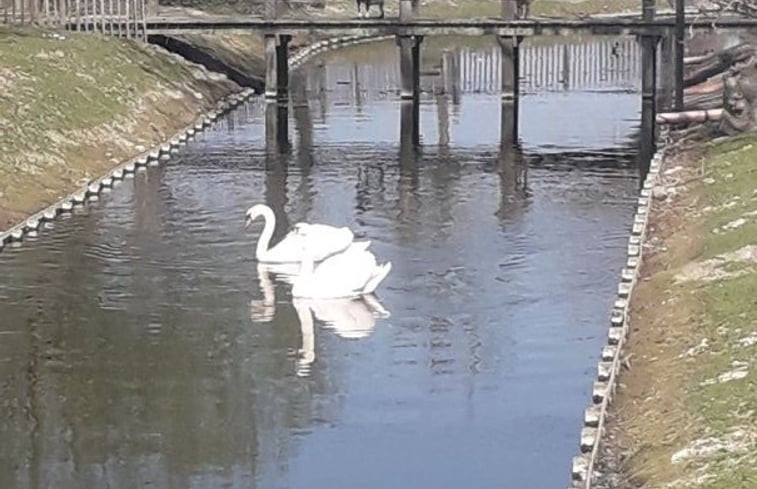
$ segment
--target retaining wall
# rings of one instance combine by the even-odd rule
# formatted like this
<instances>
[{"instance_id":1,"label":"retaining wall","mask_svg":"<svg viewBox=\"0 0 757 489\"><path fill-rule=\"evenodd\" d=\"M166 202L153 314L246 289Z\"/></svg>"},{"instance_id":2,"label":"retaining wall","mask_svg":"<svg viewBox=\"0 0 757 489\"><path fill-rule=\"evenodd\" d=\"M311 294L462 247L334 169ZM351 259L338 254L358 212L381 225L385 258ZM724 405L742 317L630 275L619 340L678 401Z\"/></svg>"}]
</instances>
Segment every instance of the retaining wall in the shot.
<instances>
[{"instance_id":1,"label":"retaining wall","mask_svg":"<svg viewBox=\"0 0 757 489\"><path fill-rule=\"evenodd\" d=\"M637 209L633 220L631 232L628 242L626 264L622 269L616 295L610 315L607 342L603 348L597 367L597 375L593 382L591 399L584 412L583 426L580 434L579 449L580 453L573 458L570 489L591 489L594 483L593 479L594 471L604 430L607 413L617 386L617 381L622 364L621 352L629 331L629 306L642 264L644 243L646 236L649 216L652 209L652 190L657 183L663 161L668 133L667 128L662 128L658 142L658 150L653 157L647 174L639 194Z\"/></svg>"}]
</instances>

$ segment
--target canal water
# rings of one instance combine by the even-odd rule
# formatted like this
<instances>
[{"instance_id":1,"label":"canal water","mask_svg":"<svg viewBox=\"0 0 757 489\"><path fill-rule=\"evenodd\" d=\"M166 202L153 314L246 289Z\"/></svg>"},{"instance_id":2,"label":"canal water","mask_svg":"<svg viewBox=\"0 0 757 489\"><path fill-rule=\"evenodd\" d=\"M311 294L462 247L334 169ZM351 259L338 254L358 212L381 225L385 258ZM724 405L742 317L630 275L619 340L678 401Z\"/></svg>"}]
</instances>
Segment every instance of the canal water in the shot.
<instances>
[{"instance_id":1,"label":"canal water","mask_svg":"<svg viewBox=\"0 0 757 489\"><path fill-rule=\"evenodd\" d=\"M391 90L397 80L370 78L394 68L395 47L389 44L336 52L306 66L294 81L307 90L290 112L289 150L265 151L264 103L252 101L199 136L164 166L147 169L21 247L0 252L0 487L11 489L106 487L363 488L551 488L566 487L599 352L606 338L608 315L624 253L639 181L633 151L641 97L627 86L573 89L531 87L521 102L520 148L502 150L499 145L500 95L465 83L455 96L434 93L433 73L425 79L420 115L422 150L400 154L399 104ZM244 227L244 210L260 201L269 204L279 217L277 237L298 220L348 226L368 240L379 262L390 260L394 268L371 299L334 302L292 302L289 283L255 263L252 251L263 224ZM469 53L485 58L488 46L473 46ZM434 49L428 48L423 58L434 71Z\"/></svg>"}]
</instances>

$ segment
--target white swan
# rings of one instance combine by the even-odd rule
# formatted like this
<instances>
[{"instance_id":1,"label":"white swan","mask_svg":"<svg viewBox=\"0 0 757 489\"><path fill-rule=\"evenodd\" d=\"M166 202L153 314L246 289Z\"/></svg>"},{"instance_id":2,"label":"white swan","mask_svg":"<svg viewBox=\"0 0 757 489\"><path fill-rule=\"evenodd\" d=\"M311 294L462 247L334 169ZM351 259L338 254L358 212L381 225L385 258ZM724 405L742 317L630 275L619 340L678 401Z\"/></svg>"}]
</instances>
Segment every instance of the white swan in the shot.
<instances>
[{"instance_id":1,"label":"white swan","mask_svg":"<svg viewBox=\"0 0 757 489\"><path fill-rule=\"evenodd\" d=\"M256 247L256 259L263 263L300 263L304 253L309 253L314 261L318 262L335 253L343 251L353 242L354 236L353 232L347 227L339 228L321 224L298 223L294 225L292 230L278 243L269 249L270 242L275 226L275 214L271 208L263 204L258 204L249 208L246 213L246 226L258 217L262 216L265 222L264 227Z\"/></svg>"},{"instance_id":2,"label":"white swan","mask_svg":"<svg viewBox=\"0 0 757 489\"><path fill-rule=\"evenodd\" d=\"M352 244L343 252L330 256L314 267L312 255L306 251L303 255L300 272L294 281L292 291L292 297L324 299L353 297L374 292L380 283L387 275L391 269L391 261L381 265L377 265L375 257L367 248L366 242L358 242Z\"/></svg>"}]
</instances>

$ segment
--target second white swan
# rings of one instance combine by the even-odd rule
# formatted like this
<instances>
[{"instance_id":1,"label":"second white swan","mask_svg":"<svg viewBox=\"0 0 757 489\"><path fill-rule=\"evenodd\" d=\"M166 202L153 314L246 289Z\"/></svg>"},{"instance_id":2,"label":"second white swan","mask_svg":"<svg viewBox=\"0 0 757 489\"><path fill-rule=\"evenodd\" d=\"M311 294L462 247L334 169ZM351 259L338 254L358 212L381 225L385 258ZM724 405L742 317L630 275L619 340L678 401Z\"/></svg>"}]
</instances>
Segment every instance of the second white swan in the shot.
<instances>
[{"instance_id":1,"label":"second white swan","mask_svg":"<svg viewBox=\"0 0 757 489\"><path fill-rule=\"evenodd\" d=\"M294 280L292 291L293 297L312 298L341 298L352 297L373 293L391 270L391 261L379 266L374 255L366 249L369 242L354 242L344 251L326 258L314 268L313 259L309 252L304 252L300 273Z\"/></svg>"}]
</instances>

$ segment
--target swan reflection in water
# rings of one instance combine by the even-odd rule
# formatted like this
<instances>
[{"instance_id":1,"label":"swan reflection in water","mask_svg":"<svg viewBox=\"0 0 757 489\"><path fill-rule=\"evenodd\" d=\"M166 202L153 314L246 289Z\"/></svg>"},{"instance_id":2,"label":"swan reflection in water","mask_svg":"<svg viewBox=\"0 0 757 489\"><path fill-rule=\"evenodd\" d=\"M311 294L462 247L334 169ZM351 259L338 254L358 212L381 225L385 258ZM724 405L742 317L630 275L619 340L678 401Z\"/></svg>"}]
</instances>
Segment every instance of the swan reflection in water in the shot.
<instances>
[{"instance_id":1,"label":"swan reflection in water","mask_svg":"<svg viewBox=\"0 0 757 489\"><path fill-rule=\"evenodd\" d=\"M372 293L353 298L333 299L316 299L294 298L292 302L299 320L302 338L302 347L297 351L298 355L296 372L298 376L308 376L315 357L314 317L341 338L350 339L361 339L369 336L374 328L376 319L389 317L390 313ZM291 285L299 272L299 264L268 264L258 263L257 268L259 283L263 295L263 299L251 299L250 304L250 317L255 322L270 322L275 315L276 305L274 278Z\"/></svg>"},{"instance_id":2,"label":"swan reflection in water","mask_svg":"<svg viewBox=\"0 0 757 489\"><path fill-rule=\"evenodd\" d=\"M300 325L302 337L302 346L298 353L297 368L297 376L309 376L310 368L315 359L313 324L315 318L340 337L347 339L361 339L370 335L374 328L376 317L389 317L390 313L382 305L374 295L370 294L355 298L335 299L293 299L293 305L296 310Z\"/></svg>"},{"instance_id":3,"label":"swan reflection in water","mask_svg":"<svg viewBox=\"0 0 757 489\"><path fill-rule=\"evenodd\" d=\"M275 295L274 282L271 275L291 286L299 272L300 264L296 263L278 264L268 264L257 262L257 272L259 285L263 295L263 299L252 299L250 302L250 316L253 322L270 322L273 318L275 314Z\"/></svg>"}]
</instances>

